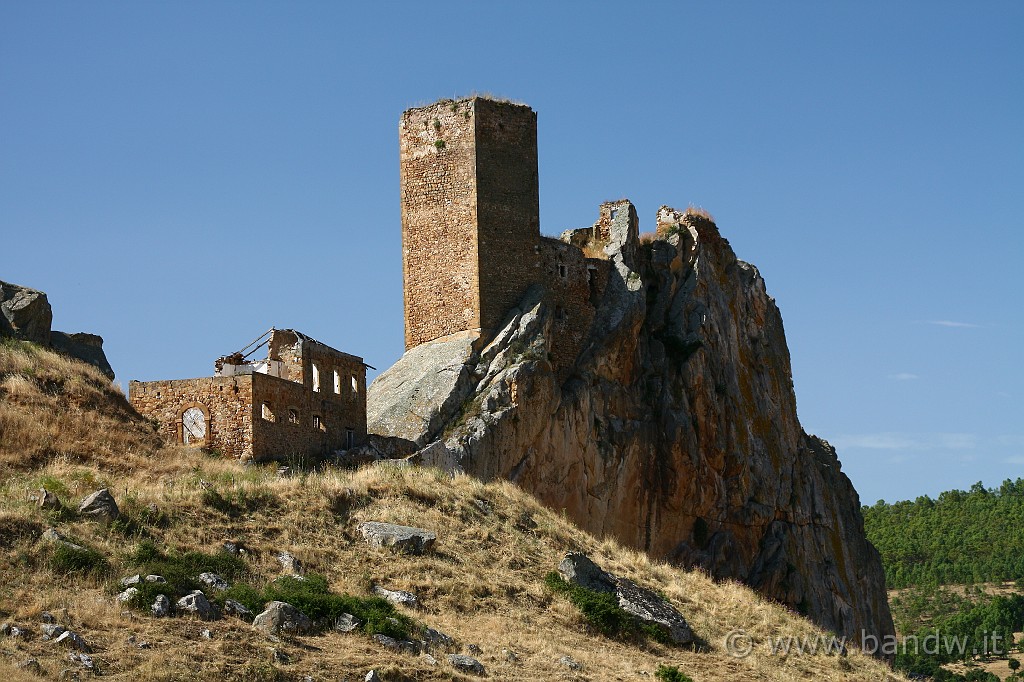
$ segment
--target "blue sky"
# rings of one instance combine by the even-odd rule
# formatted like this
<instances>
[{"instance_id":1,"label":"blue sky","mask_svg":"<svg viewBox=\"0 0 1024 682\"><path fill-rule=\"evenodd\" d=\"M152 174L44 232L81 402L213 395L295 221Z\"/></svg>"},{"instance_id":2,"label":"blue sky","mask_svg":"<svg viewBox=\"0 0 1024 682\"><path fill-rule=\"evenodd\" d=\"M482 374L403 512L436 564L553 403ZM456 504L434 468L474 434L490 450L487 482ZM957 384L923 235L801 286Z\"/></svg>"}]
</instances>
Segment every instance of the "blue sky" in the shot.
<instances>
[{"instance_id":1,"label":"blue sky","mask_svg":"<svg viewBox=\"0 0 1024 682\"><path fill-rule=\"evenodd\" d=\"M1024 476L1024 394L1020 203L1024 174L1024 2L688 3L431 3L103 2L0 2L0 278L49 292L59 330L99 332L120 381L207 375L215 357L241 347L270 326L294 327L384 369L401 356L402 334L397 122L404 108L442 98L484 91L525 101L538 110L542 232L592 224L600 201L628 196L650 230L660 204L709 209L740 257L758 265L781 308L791 349L800 416L805 428L833 442L863 501L894 500Z\"/></svg>"}]
</instances>

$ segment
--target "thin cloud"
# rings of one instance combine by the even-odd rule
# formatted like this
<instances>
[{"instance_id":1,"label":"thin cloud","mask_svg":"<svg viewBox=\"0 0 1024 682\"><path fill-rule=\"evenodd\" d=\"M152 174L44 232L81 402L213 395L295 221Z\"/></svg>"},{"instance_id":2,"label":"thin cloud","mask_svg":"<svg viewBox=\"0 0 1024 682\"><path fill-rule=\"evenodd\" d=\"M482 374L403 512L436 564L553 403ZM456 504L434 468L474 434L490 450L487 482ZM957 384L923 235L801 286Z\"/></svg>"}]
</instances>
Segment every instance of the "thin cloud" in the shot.
<instances>
[{"instance_id":1,"label":"thin cloud","mask_svg":"<svg viewBox=\"0 0 1024 682\"><path fill-rule=\"evenodd\" d=\"M977 447L977 437L972 434L958 433L942 433L920 434L892 432L870 434L850 434L842 435L834 439L834 443L838 449L851 448L882 450L971 450Z\"/></svg>"},{"instance_id":2,"label":"thin cloud","mask_svg":"<svg viewBox=\"0 0 1024 682\"><path fill-rule=\"evenodd\" d=\"M901 372L893 375L889 375L889 378L900 381L906 381L915 380L921 378L917 375L912 373L906 372Z\"/></svg>"},{"instance_id":3,"label":"thin cloud","mask_svg":"<svg viewBox=\"0 0 1024 682\"><path fill-rule=\"evenodd\" d=\"M927 324L938 326L954 328L978 328L981 326L973 323L945 320L928 320L924 322Z\"/></svg>"}]
</instances>

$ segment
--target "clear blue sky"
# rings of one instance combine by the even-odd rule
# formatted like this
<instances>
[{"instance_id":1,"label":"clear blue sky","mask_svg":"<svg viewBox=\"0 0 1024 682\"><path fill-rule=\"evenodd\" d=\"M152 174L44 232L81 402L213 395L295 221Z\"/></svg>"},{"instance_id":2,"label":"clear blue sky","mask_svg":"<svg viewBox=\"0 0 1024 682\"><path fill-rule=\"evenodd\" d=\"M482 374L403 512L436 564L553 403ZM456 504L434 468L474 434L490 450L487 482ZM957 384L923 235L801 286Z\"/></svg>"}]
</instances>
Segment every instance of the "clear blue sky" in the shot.
<instances>
[{"instance_id":1,"label":"clear blue sky","mask_svg":"<svg viewBox=\"0 0 1024 682\"><path fill-rule=\"evenodd\" d=\"M782 309L792 355L800 416L806 429L832 441L864 501L891 500L1024 476L1024 328L1021 273L1024 182L1024 2L729 2L643 4L555 3L14 2L0 2L0 278L49 292L57 329L100 333L120 382L208 375L214 357L235 350L271 326L294 327L384 369L401 356L402 336L397 121L407 107L478 90L522 100L538 110L542 228L548 234L594 222L598 202L628 196L650 230L659 205L701 205L712 213L740 257L758 266Z\"/></svg>"}]
</instances>

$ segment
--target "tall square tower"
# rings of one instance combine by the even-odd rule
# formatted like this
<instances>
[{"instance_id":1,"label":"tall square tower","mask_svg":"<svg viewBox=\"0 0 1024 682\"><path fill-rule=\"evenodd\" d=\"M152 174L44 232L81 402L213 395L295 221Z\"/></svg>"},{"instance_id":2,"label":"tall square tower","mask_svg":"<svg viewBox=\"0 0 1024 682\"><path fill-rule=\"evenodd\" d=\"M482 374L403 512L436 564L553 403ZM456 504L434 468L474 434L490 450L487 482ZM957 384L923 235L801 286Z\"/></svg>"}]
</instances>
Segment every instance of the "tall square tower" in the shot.
<instances>
[{"instance_id":1,"label":"tall square tower","mask_svg":"<svg viewBox=\"0 0 1024 682\"><path fill-rule=\"evenodd\" d=\"M456 101L446 100L404 112L399 125L405 329L406 349L460 331L478 332L484 337L497 330L507 312L518 303L529 284L537 279L539 232L539 203L536 113L528 106L476 97Z\"/></svg>"}]
</instances>

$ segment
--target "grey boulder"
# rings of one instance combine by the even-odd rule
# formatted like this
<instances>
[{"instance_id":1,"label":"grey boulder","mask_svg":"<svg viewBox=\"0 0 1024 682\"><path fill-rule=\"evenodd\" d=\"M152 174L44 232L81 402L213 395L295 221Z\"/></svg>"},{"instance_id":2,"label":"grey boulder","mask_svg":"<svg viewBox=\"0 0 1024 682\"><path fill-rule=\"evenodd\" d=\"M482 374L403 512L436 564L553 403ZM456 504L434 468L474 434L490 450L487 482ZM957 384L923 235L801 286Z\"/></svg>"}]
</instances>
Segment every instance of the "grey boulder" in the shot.
<instances>
[{"instance_id":1,"label":"grey boulder","mask_svg":"<svg viewBox=\"0 0 1024 682\"><path fill-rule=\"evenodd\" d=\"M436 534L424 529L381 522L368 521L360 524L357 529L373 547L387 547L403 553L418 555L430 551L436 539Z\"/></svg>"},{"instance_id":2,"label":"grey boulder","mask_svg":"<svg viewBox=\"0 0 1024 682\"><path fill-rule=\"evenodd\" d=\"M150 608L151 614L155 617L167 617L170 612L170 601L166 595L158 594Z\"/></svg>"},{"instance_id":3,"label":"grey boulder","mask_svg":"<svg viewBox=\"0 0 1024 682\"><path fill-rule=\"evenodd\" d=\"M484 675L485 671L484 666L475 658L471 656L458 654L449 654L447 658L453 668L460 672L477 675Z\"/></svg>"},{"instance_id":4,"label":"grey boulder","mask_svg":"<svg viewBox=\"0 0 1024 682\"><path fill-rule=\"evenodd\" d=\"M202 591L195 590L178 600L177 605L178 610L184 612L193 614L204 620L211 620L216 619L219 615L215 606L210 603Z\"/></svg>"},{"instance_id":5,"label":"grey boulder","mask_svg":"<svg viewBox=\"0 0 1024 682\"><path fill-rule=\"evenodd\" d=\"M294 606L286 602L273 601L266 604L265 611L256 616L253 622L253 627L268 634L275 635L280 633L295 634L304 634L313 630L313 621Z\"/></svg>"},{"instance_id":6,"label":"grey boulder","mask_svg":"<svg viewBox=\"0 0 1024 682\"><path fill-rule=\"evenodd\" d=\"M114 521L120 514L117 504L107 488L96 491L81 501L78 507L78 513L84 516L107 521Z\"/></svg>"},{"instance_id":7,"label":"grey boulder","mask_svg":"<svg viewBox=\"0 0 1024 682\"><path fill-rule=\"evenodd\" d=\"M84 639L78 634L69 630L65 630L53 641L57 644L69 647L83 653L91 653L91 649Z\"/></svg>"},{"instance_id":8,"label":"grey boulder","mask_svg":"<svg viewBox=\"0 0 1024 682\"><path fill-rule=\"evenodd\" d=\"M418 604L418 600L415 594L401 590L391 590L380 586L376 586L372 589L375 594L394 604L406 606L414 609Z\"/></svg>"},{"instance_id":9,"label":"grey boulder","mask_svg":"<svg viewBox=\"0 0 1024 682\"><path fill-rule=\"evenodd\" d=\"M0 324L0 335L9 336L48 346L50 342L50 335L52 319L52 309L44 292L1 281L0 282L0 317L4 318Z\"/></svg>"}]
</instances>

